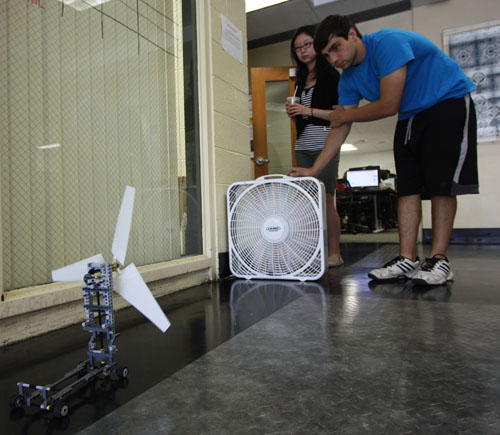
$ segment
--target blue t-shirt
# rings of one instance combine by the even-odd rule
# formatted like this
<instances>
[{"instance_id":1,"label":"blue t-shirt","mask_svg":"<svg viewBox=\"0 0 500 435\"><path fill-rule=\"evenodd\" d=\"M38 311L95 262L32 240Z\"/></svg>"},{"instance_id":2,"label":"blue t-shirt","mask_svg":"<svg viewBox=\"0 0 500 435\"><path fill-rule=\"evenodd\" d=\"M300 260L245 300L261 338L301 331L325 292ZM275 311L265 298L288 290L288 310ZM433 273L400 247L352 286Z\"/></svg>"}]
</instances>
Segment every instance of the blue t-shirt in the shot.
<instances>
[{"instance_id":1,"label":"blue t-shirt","mask_svg":"<svg viewBox=\"0 0 500 435\"><path fill-rule=\"evenodd\" d=\"M380 96L380 79L407 64L407 70L406 81L399 110L399 119L406 119L444 100L451 98L460 98L475 89L475 85L463 72L457 62L448 56L426 37L413 32L395 29L383 29L375 33L363 36L363 42L366 48L366 56L358 66L352 66L343 71L339 85L339 105L351 105L356 104L363 98L372 101L378 100Z\"/></svg>"}]
</instances>

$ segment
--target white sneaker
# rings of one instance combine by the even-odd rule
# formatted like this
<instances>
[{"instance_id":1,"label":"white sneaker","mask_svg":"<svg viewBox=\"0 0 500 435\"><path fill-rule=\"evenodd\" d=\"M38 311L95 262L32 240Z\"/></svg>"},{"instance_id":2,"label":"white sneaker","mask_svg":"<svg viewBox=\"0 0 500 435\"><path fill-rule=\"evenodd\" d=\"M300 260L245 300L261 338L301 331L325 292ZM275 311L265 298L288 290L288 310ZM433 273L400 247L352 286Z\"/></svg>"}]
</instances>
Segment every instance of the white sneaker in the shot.
<instances>
[{"instance_id":1,"label":"white sneaker","mask_svg":"<svg viewBox=\"0 0 500 435\"><path fill-rule=\"evenodd\" d=\"M382 268L374 269L369 272L368 277L375 280L393 280L403 278L412 278L418 269L420 262L418 258L414 261L402 256L398 256L393 259L384 265Z\"/></svg>"},{"instance_id":2,"label":"white sneaker","mask_svg":"<svg viewBox=\"0 0 500 435\"><path fill-rule=\"evenodd\" d=\"M419 271L415 273L412 279L412 282L418 285L441 285L449 281L453 280L454 276L447 258L443 259L435 256L425 259L422 263Z\"/></svg>"}]
</instances>

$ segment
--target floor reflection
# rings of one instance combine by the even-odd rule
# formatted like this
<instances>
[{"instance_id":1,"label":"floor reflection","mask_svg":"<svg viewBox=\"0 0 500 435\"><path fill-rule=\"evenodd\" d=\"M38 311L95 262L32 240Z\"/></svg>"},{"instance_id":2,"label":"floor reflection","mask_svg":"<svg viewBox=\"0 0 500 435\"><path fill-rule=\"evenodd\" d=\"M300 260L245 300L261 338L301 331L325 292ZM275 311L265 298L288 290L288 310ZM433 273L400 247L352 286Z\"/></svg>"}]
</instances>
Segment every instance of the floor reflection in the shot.
<instances>
[{"instance_id":1,"label":"floor reflection","mask_svg":"<svg viewBox=\"0 0 500 435\"><path fill-rule=\"evenodd\" d=\"M316 298L309 298L311 304L316 305L319 299L319 308L322 312L322 318L326 318L325 314L326 304L325 299L326 289L322 283L318 282L307 282L256 280L236 280L231 283L230 294L231 328L232 332L241 331L254 324L258 320L265 318L269 315L297 299L312 294L319 296Z\"/></svg>"},{"instance_id":2,"label":"floor reflection","mask_svg":"<svg viewBox=\"0 0 500 435\"><path fill-rule=\"evenodd\" d=\"M370 290L375 293L381 296L402 299L417 300L440 301L445 302L452 296L452 284L448 283L438 286L417 286L409 280L400 280L402 281L388 282L384 282L370 281L368 284Z\"/></svg>"}]
</instances>

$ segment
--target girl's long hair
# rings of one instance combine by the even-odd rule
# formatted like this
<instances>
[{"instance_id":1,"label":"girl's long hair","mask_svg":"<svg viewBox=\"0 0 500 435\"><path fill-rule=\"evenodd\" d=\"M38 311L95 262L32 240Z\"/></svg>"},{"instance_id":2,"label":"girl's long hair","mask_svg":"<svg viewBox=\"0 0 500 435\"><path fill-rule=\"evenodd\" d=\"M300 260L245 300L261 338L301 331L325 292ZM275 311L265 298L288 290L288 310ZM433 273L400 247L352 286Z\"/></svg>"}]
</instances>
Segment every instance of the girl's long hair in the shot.
<instances>
[{"instance_id":1,"label":"girl's long hair","mask_svg":"<svg viewBox=\"0 0 500 435\"><path fill-rule=\"evenodd\" d=\"M290 50L291 50L291 56L293 61L297 67L296 72L296 81L297 85L305 84L309 71L307 66L304 62L300 61L296 53L295 48L295 41L297 37L301 34L306 34L310 36L314 39L315 33L315 27L310 25L306 25L301 27L296 30L292 38ZM314 72L317 78L321 71L330 66L325 59L320 54L316 53Z\"/></svg>"}]
</instances>

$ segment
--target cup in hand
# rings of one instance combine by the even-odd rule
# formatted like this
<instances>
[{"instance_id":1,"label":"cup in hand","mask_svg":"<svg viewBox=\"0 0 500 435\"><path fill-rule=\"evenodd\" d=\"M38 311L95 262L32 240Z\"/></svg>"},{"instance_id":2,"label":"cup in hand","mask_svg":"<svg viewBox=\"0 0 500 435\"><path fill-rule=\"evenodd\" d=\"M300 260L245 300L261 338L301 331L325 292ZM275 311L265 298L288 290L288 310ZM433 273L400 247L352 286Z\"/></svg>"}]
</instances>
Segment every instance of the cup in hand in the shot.
<instances>
[{"instance_id":1,"label":"cup in hand","mask_svg":"<svg viewBox=\"0 0 500 435\"><path fill-rule=\"evenodd\" d=\"M290 104L298 104L300 101L300 97L296 96L291 96L287 97L287 103Z\"/></svg>"}]
</instances>

